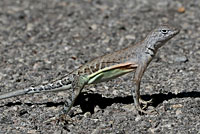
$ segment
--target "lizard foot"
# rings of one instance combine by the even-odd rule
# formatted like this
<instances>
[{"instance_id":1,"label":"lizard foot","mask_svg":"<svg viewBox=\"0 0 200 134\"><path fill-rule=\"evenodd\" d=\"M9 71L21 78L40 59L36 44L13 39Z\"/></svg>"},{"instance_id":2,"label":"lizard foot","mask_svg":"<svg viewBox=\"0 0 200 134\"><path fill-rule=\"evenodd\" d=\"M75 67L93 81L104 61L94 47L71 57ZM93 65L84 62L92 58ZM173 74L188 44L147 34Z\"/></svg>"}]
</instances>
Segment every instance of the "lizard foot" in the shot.
<instances>
[{"instance_id":1,"label":"lizard foot","mask_svg":"<svg viewBox=\"0 0 200 134\"><path fill-rule=\"evenodd\" d=\"M61 114L57 116L51 118L46 121L43 122L45 123L49 123L53 122L55 124L60 124L64 126L66 123L67 121L67 124L70 124L74 122L74 120L66 114Z\"/></svg>"},{"instance_id":2,"label":"lizard foot","mask_svg":"<svg viewBox=\"0 0 200 134\"><path fill-rule=\"evenodd\" d=\"M143 104L142 110L143 109L147 108L148 104L152 104L153 100L154 99L151 99L147 101L144 100L140 98L139 100L141 104Z\"/></svg>"},{"instance_id":3,"label":"lizard foot","mask_svg":"<svg viewBox=\"0 0 200 134\"><path fill-rule=\"evenodd\" d=\"M149 110L144 110L144 106L142 109L139 105L138 108L136 105L136 109L140 112L146 114L158 114L158 113L155 109Z\"/></svg>"}]
</instances>

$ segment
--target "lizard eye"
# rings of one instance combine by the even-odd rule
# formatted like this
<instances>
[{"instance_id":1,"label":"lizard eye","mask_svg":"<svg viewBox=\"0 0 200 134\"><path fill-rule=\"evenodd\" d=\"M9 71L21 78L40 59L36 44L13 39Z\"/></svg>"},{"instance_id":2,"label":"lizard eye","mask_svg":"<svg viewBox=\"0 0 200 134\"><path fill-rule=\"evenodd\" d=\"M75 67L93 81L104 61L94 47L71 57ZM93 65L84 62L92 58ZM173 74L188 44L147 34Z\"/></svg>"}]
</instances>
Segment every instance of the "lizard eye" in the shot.
<instances>
[{"instance_id":1,"label":"lizard eye","mask_svg":"<svg viewBox=\"0 0 200 134\"><path fill-rule=\"evenodd\" d=\"M169 31L170 30L162 29L161 32L163 34L167 34Z\"/></svg>"}]
</instances>

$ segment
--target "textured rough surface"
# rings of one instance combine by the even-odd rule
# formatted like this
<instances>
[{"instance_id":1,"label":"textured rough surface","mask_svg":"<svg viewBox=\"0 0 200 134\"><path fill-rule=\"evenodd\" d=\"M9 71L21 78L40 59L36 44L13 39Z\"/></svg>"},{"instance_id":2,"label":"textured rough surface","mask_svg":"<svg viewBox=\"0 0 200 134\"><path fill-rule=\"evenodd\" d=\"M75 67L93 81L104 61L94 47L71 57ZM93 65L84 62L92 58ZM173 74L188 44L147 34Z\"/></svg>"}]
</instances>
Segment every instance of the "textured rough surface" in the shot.
<instances>
[{"instance_id":1,"label":"textured rough surface","mask_svg":"<svg viewBox=\"0 0 200 134\"><path fill-rule=\"evenodd\" d=\"M200 15L200 3L196 0L185 0L181 1L165 0L157 0L153 1L145 0L115 0L111 1L103 0L50 0L46 1L32 0L0 0L0 91L1 93L40 84L63 76L67 73L78 67L82 64L96 57L125 47L144 38L146 34L158 24L166 22L173 22L180 25L181 32L165 46L159 50L155 58L147 70L142 80L141 91L143 99L148 99L152 97L154 100L153 106L158 110L158 115L139 115L135 109L130 91L132 74L125 77L106 83L99 84L95 86L91 86L85 89L72 109L71 116L73 122L66 122L64 126L56 122L42 123L55 115L62 109L65 98L68 94L67 92L51 93L28 95L8 99L0 101L0 133L18 134L27 133L35 134L40 133L79 133L77 134L86 133L98 134L107 133L111 134L148 133L198 133L200 129L200 40L199 36L200 30L200 25L199 21Z\"/></svg>"}]
</instances>

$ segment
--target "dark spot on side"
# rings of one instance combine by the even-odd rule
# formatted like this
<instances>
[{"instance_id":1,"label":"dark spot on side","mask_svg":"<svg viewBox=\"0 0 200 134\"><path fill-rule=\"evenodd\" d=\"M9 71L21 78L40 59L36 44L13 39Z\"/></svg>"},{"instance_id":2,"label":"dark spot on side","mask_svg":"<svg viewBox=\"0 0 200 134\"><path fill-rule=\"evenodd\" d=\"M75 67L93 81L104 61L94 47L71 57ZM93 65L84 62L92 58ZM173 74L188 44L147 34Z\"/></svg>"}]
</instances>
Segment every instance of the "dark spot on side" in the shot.
<instances>
[{"instance_id":1,"label":"dark spot on side","mask_svg":"<svg viewBox=\"0 0 200 134\"><path fill-rule=\"evenodd\" d=\"M38 89L36 90L40 91L44 90L43 87L38 87Z\"/></svg>"},{"instance_id":2,"label":"dark spot on side","mask_svg":"<svg viewBox=\"0 0 200 134\"><path fill-rule=\"evenodd\" d=\"M44 90L50 90L51 88L51 86L50 85L46 85L44 88Z\"/></svg>"},{"instance_id":3,"label":"dark spot on side","mask_svg":"<svg viewBox=\"0 0 200 134\"><path fill-rule=\"evenodd\" d=\"M56 83L57 87L62 87L62 84L59 82Z\"/></svg>"}]
</instances>

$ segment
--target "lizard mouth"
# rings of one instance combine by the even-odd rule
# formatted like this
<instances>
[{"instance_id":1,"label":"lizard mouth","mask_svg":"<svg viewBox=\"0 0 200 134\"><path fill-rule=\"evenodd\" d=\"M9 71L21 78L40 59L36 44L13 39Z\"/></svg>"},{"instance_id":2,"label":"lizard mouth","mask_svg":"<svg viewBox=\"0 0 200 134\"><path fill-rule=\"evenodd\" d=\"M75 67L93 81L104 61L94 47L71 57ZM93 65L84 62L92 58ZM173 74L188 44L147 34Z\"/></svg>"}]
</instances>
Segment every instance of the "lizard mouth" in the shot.
<instances>
[{"instance_id":1,"label":"lizard mouth","mask_svg":"<svg viewBox=\"0 0 200 134\"><path fill-rule=\"evenodd\" d=\"M169 39L170 39L178 34L180 31L179 29L174 29L172 33L171 34L170 36L169 34Z\"/></svg>"},{"instance_id":2,"label":"lizard mouth","mask_svg":"<svg viewBox=\"0 0 200 134\"><path fill-rule=\"evenodd\" d=\"M175 29L174 31L174 35L176 35L181 31L179 29Z\"/></svg>"}]
</instances>

